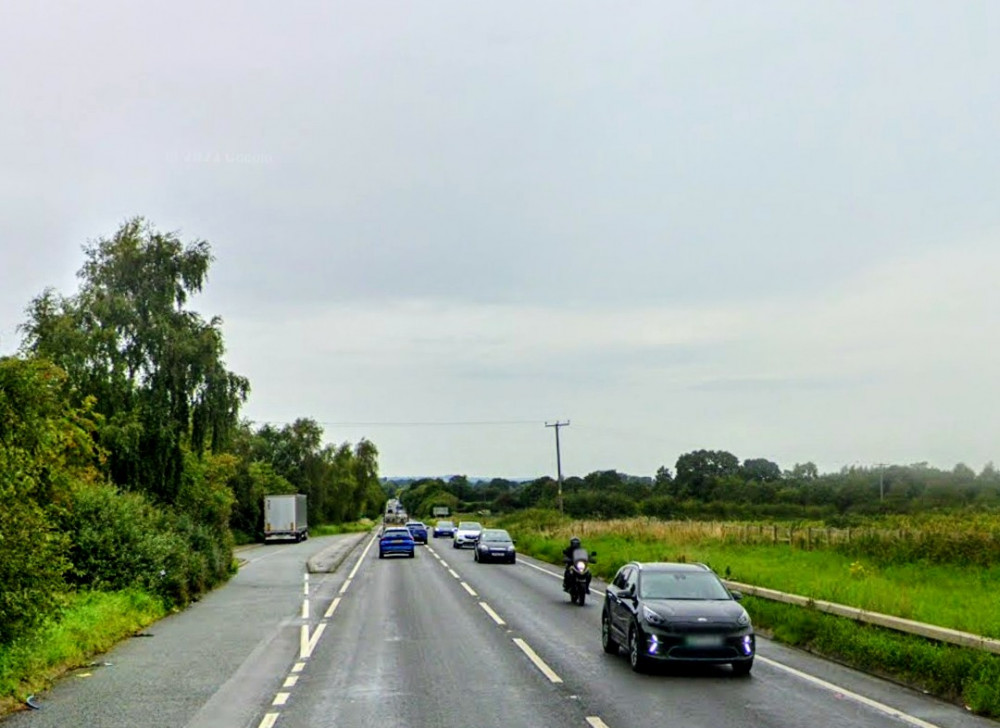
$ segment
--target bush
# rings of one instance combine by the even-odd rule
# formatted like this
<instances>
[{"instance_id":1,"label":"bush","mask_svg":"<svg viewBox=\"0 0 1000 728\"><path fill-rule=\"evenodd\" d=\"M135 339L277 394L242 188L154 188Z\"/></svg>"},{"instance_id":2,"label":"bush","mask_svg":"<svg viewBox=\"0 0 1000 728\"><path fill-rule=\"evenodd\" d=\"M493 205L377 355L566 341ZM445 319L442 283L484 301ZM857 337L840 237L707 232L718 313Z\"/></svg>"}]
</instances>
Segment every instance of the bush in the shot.
<instances>
[{"instance_id":1,"label":"bush","mask_svg":"<svg viewBox=\"0 0 1000 728\"><path fill-rule=\"evenodd\" d=\"M0 483L0 586L0 645L8 644L21 633L36 626L59 604L59 596L63 589L63 573L70 565L65 557L66 541L48 522L42 509L32 501L13 495L4 495Z\"/></svg>"},{"instance_id":2,"label":"bush","mask_svg":"<svg viewBox=\"0 0 1000 728\"><path fill-rule=\"evenodd\" d=\"M64 512L62 526L70 540L69 556L73 566L68 573L70 583L77 587L107 590L119 590L137 586L164 597L174 606L184 605L227 577L230 573L233 541L227 529L221 531L197 522L190 515L157 509L140 494L120 492L110 484L79 486Z\"/></svg>"}]
</instances>

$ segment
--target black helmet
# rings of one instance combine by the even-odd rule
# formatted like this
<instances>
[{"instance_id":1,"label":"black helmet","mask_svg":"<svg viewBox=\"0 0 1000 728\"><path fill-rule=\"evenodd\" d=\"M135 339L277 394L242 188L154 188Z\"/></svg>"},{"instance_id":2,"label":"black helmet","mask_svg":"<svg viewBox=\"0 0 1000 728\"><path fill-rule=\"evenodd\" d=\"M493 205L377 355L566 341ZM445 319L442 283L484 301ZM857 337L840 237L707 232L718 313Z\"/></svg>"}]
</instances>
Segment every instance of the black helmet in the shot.
<instances>
[{"instance_id":1,"label":"black helmet","mask_svg":"<svg viewBox=\"0 0 1000 728\"><path fill-rule=\"evenodd\" d=\"M581 542L579 538L574 536L570 540L570 547L573 548L578 548L581 546Z\"/></svg>"}]
</instances>

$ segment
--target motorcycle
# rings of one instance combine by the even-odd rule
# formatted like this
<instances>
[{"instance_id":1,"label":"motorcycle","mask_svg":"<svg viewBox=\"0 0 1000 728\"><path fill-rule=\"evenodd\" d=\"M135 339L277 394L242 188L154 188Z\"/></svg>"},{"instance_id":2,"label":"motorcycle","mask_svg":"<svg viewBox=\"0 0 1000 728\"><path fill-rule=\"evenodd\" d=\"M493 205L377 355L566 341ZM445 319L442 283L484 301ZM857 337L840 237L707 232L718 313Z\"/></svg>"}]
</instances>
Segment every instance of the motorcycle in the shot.
<instances>
[{"instance_id":1,"label":"motorcycle","mask_svg":"<svg viewBox=\"0 0 1000 728\"><path fill-rule=\"evenodd\" d=\"M588 552L581 547L573 551L572 557L566 559L566 570L564 577L563 589L570 595L571 602L580 606L585 606L586 597L590 592L591 572L588 564L596 563L596 552Z\"/></svg>"}]
</instances>

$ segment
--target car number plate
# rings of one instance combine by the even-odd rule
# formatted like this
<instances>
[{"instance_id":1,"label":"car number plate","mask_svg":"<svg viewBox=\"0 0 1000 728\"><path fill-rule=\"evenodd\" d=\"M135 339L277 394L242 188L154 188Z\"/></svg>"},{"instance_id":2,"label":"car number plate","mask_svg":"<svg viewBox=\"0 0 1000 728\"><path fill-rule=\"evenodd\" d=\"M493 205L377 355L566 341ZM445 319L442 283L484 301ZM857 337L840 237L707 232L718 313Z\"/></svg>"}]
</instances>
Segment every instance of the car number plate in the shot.
<instances>
[{"instance_id":1,"label":"car number plate","mask_svg":"<svg viewBox=\"0 0 1000 728\"><path fill-rule=\"evenodd\" d=\"M687 637L685 640L685 645L693 647L716 647L722 645L723 641L721 637L717 635L693 635Z\"/></svg>"}]
</instances>

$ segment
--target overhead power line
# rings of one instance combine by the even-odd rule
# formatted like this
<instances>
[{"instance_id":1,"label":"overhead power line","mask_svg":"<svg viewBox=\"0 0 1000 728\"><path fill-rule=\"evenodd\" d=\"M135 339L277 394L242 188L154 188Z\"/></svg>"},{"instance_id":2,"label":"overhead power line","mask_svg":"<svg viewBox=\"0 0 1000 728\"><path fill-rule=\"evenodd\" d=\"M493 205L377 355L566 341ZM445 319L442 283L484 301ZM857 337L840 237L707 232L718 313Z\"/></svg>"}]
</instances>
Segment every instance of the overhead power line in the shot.
<instances>
[{"instance_id":1,"label":"overhead power line","mask_svg":"<svg viewBox=\"0 0 1000 728\"><path fill-rule=\"evenodd\" d=\"M454 421L342 421L338 422L313 420L317 424L325 426L355 427L360 426L415 427L458 426L485 426L508 425L536 425L542 420L478 420L472 421L468 420ZM254 424L285 425L293 424L293 421L255 420L248 420Z\"/></svg>"}]
</instances>

